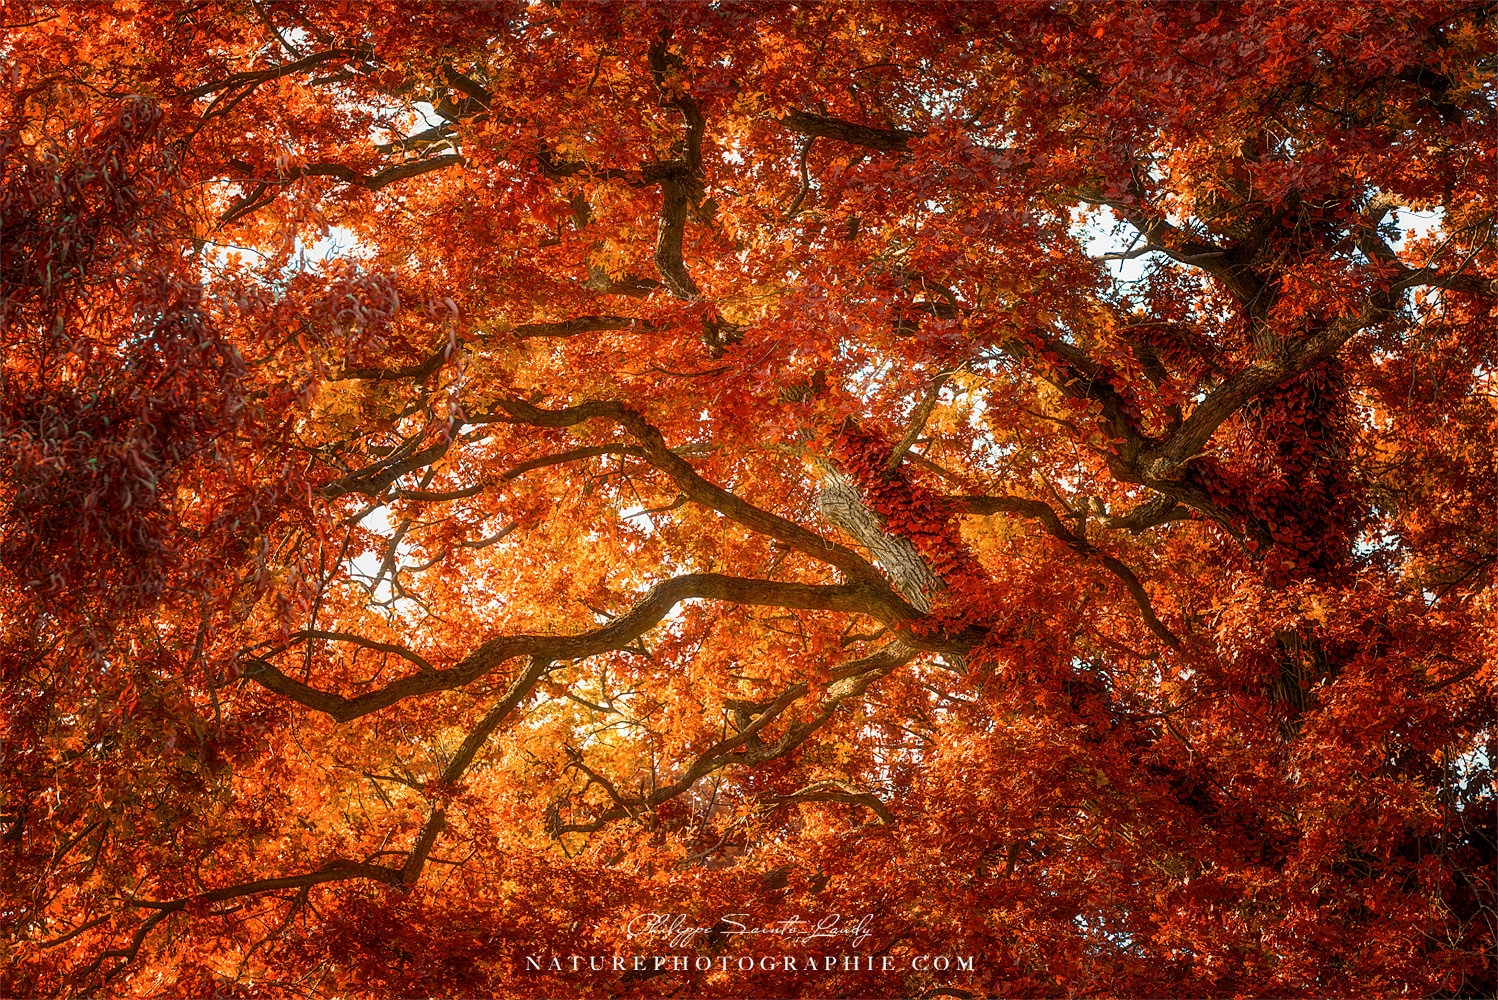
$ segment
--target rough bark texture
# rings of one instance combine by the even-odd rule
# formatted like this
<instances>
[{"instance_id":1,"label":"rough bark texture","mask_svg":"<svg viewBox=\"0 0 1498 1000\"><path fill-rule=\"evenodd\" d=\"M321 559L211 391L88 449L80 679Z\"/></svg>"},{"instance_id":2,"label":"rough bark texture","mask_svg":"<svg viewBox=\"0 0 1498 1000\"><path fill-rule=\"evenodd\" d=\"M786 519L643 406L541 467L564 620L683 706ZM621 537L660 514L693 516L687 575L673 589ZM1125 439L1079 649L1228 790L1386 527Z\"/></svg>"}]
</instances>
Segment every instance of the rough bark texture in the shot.
<instances>
[{"instance_id":1,"label":"rough bark texture","mask_svg":"<svg viewBox=\"0 0 1498 1000\"><path fill-rule=\"evenodd\" d=\"M826 462L818 462L821 475L818 508L822 517L852 537L869 552L888 577L895 589L911 604L925 614L930 611L932 596L942 588L942 583L909 540L886 532L881 518L864 504L858 486L850 476Z\"/></svg>"}]
</instances>

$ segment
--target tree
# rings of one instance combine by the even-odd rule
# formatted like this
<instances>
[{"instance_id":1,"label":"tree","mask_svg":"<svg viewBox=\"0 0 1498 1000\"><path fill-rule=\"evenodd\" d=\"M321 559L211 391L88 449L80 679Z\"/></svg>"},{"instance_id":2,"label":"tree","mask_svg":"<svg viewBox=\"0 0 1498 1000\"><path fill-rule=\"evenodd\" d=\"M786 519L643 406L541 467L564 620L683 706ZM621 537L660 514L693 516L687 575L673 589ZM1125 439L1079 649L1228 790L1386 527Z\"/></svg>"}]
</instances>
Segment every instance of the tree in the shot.
<instances>
[{"instance_id":1,"label":"tree","mask_svg":"<svg viewBox=\"0 0 1498 1000\"><path fill-rule=\"evenodd\" d=\"M1493 993L1497 485L1494 14L1489 3L936 4L41 4L7 9L0 226L0 663L3 667L4 992L23 995L750 995L1482 996ZM740 956L770 953L718 915L765 924L797 915L870 915L867 940L787 944L798 967L740 971ZM577 970L567 955L683 954L689 971ZM647 911L706 921L683 941L628 936ZM872 955L876 969L806 968L805 954Z\"/></svg>"}]
</instances>

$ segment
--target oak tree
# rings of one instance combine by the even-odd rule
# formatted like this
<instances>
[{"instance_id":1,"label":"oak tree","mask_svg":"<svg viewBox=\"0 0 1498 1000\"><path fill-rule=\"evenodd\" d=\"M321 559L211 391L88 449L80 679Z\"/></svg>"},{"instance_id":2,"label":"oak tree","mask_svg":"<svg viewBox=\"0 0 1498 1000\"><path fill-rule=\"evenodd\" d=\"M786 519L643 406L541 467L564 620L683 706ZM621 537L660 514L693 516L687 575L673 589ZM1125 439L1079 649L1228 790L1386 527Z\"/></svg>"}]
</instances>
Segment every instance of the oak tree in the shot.
<instances>
[{"instance_id":1,"label":"oak tree","mask_svg":"<svg viewBox=\"0 0 1498 1000\"><path fill-rule=\"evenodd\" d=\"M1494 663L1498 658L1498 250L1495 246L1496 14L1490 3L381 3L257 0L219 3L9 4L0 12L0 728L0 991L43 996L773 995L1482 996L1494 991ZM796 915L870 915L868 942L788 944L785 953L874 955L878 968L740 968L761 942L726 934L725 912L765 925ZM690 957L689 971L575 970L568 957L652 952ZM632 917L687 913L710 930L677 945L628 936ZM971 956L942 971L919 956Z\"/></svg>"}]
</instances>

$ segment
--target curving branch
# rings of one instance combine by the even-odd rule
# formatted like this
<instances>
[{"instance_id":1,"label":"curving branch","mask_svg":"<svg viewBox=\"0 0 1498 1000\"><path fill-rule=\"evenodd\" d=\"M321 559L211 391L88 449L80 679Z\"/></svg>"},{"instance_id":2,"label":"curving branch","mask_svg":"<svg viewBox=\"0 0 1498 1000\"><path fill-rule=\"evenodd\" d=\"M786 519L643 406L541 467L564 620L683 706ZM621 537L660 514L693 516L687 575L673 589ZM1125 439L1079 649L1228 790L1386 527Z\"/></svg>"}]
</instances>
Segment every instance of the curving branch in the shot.
<instances>
[{"instance_id":1,"label":"curving branch","mask_svg":"<svg viewBox=\"0 0 1498 1000\"><path fill-rule=\"evenodd\" d=\"M104 951L79 973L77 980L85 984L97 974L106 982L128 967L135 959L149 934L171 915L199 905L205 905L287 889L303 889L322 884L360 879L395 886L410 886L405 880L405 870L335 858L316 870L300 874L260 879L168 900L126 899L126 909L146 909L154 911L137 926L130 940L123 947ZM104 964L112 959L118 960L106 970Z\"/></svg>"},{"instance_id":2,"label":"curving branch","mask_svg":"<svg viewBox=\"0 0 1498 1000\"><path fill-rule=\"evenodd\" d=\"M1126 463L1136 454L1155 443L1155 439L1144 434L1130 412L1137 412L1112 383L1110 370L1087 354L1084 350L1045 330L1036 329L1005 339L1001 347L1009 356L1034 364L1040 376L1065 395L1098 403L1106 419L1109 433L1121 441L1120 456Z\"/></svg>"},{"instance_id":3,"label":"curving branch","mask_svg":"<svg viewBox=\"0 0 1498 1000\"><path fill-rule=\"evenodd\" d=\"M290 62L272 66L262 70L239 72L222 79L184 91L183 96L193 100L220 92L226 92L239 87L245 87L251 90L266 82L294 74L333 61L357 58L367 61L373 59L373 48L369 46L331 48ZM221 115L225 110L218 107L225 99L226 93L215 100L204 113L205 118Z\"/></svg>"},{"instance_id":4,"label":"curving branch","mask_svg":"<svg viewBox=\"0 0 1498 1000\"><path fill-rule=\"evenodd\" d=\"M166 900L130 898L125 901L127 909L146 909L155 911L138 925L125 947L103 951L78 977L85 983L111 959L119 960L101 977L107 981L134 961L150 932L173 914L200 906L289 889L306 890L319 884L364 879L407 891L418 883L438 838L446 828L446 810L439 804L432 809L399 868L335 858L312 872L264 878ZM452 789L462 777L482 744L528 695L550 666L549 661L533 659L528 668L516 677L505 694L470 733L439 779L441 788ZM105 918L85 926L97 926L109 918Z\"/></svg>"},{"instance_id":5,"label":"curving branch","mask_svg":"<svg viewBox=\"0 0 1498 1000\"><path fill-rule=\"evenodd\" d=\"M387 143L377 144L375 150L387 154L417 150L424 150L435 145L450 145L457 134L452 125L442 124Z\"/></svg>"},{"instance_id":6,"label":"curving branch","mask_svg":"<svg viewBox=\"0 0 1498 1000\"><path fill-rule=\"evenodd\" d=\"M672 479L681 493L756 532L764 534L819 561L843 571L848 577L880 592L895 606L903 605L879 572L857 553L791 521L757 507L701 477L689 463L667 445L662 434L638 412L616 401L590 401L560 410L546 410L520 399L501 400L495 405L505 416L494 414L485 419L522 423L539 427L565 428L594 419L609 419L622 427L639 441L646 459ZM909 618L918 617L913 609L908 609Z\"/></svg>"},{"instance_id":7,"label":"curving branch","mask_svg":"<svg viewBox=\"0 0 1498 1000\"><path fill-rule=\"evenodd\" d=\"M737 604L866 614L888 623L904 621L908 606L888 593L882 594L864 584L823 585L788 583L711 574L689 574L656 584L631 610L603 626L574 635L519 635L490 638L452 668L410 674L374 691L350 698L309 686L288 676L263 656L245 656L243 675L257 684L343 723L379 710L407 698L463 687L518 655L549 660L573 660L628 647L659 622L679 603L692 598L719 600Z\"/></svg>"},{"instance_id":8,"label":"curving branch","mask_svg":"<svg viewBox=\"0 0 1498 1000\"><path fill-rule=\"evenodd\" d=\"M589 264L589 275L582 285L585 289L604 294L623 295L635 298L646 298L661 286L661 282L631 274L613 276L597 266Z\"/></svg>"},{"instance_id":9,"label":"curving branch","mask_svg":"<svg viewBox=\"0 0 1498 1000\"><path fill-rule=\"evenodd\" d=\"M687 128L676 159L656 167L662 192L662 204L654 260L666 287L677 297L690 301L699 297L701 291L686 270L683 254L683 242L689 206L701 201L704 192L702 178L704 174L701 151L706 121L700 107L685 89L668 77L668 73L682 69L682 61L668 49L671 33L669 26L661 32L649 49L648 61L654 83L663 101L681 114Z\"/></svg>"},{"instance_id":10,"label":"curving branch","mask_svg":"<svg viewBox=\"0 0 1498 1000\"><path fill-rule=\"evenodd\" d=\"M677 781L660 787L648 795L631 798L612 793L617 805L585 823L556 825L554 835L595 832L615 821L646 813L689 790L704 777L727 766L753 766L788 755L831 720L843 702L860 697L872 683L912 660L918 651L902 642L894 642L867 656L839 667L811 718L790 722L779 738L769 742L761 736L766 729L810 690L805 681L788 687L762 709L759 715L743 729L711 746L696 757Z\"/></svg>"},{"instance_id":11,"label":"curving branch","mask_svg":"<svg viewBox=\"0 0 1498 1000\"><path fill-rule=\"evenodd\" d=\"M1105 190L1104 181L1096 178L1070 192L1081 201L1110 208L1137 230L1146 242L1142 252L1158 251L1179 262L1202 270L1216 278L1252 315L1259 316L1268 307L1271 296L1266 295L1266 282L1252 271L1251 263L1272 230L1261 226L1251 238L1233 246L1224 247L1191 233L1160 215L1152 215L1140 208L1146 201L1144 190L1136 174L1124 192L1112 193Z\"/></svg>"},{"instance_id":12,"label":"curving branch","mask_svg":"<svg viewBox=\"0 0 1498 1000\"><path fill-rule=\"evenodd\" d=\"M751 723L700 755L679 780L639 800L625 799L605 777L588 772L609 791L617 806L588 824L557 825L554 834L592 831L623 817L637 815L687 791L704 776L731 764L749 766L787 755L828 722L844 700L861 696L872 683L915 657L916 650L898 642L837 669L816 714L808 720L791 723L777 741L766 743L759 734L810 689L805 682L791 686L772 702ZM208 903L288 888L305 888L326 882L363 878L407 889L416 883L445 824L445 811L439 806L433 809L400 868L337 860L311 873L263 879L168 901L132 900L130 905L157 909L138 929L129 947L102 955L87 975L110 956L122 959L111 975L133 960L148 933L167 916L194 902ZM453 789L493 731L530 695L539 681L552 667L552 658L533 654L526 669L514 678L505 694L471 731L440 777L438 791ZM874 810L884 823L893 820L887 808L872 795L832 787L825 781L796 793L787 800L810 801L819 799L857 802ZM597 632L613 630L630 618L639 618L639 607ZM807 591L818 588L778 585Z\"/></svg>"},{"instance_id":13,"label":"curving branch","mask_svg":"<svg viewBox=\"0 0 1498 1000\"><path fill-rule=\"evenodd\" d=\"M790 794L775 797L774 801L776 805L806 802L836 802L861 805L873 811L881 824L894 823L894 816L885 803L872 793L860 789L846 781L830 779L815 782Z\"/></svg>"},{"instance_id":14,"label":"curving branch","mask_svg":"<svg viewBox=\"0 0 1498 1000\"><path fill-rule=\"evenodd\" d=\"M944 589L944 585L908 537L887 532L882 518L865 505L861 490L854 478L826 461L819 459L815 463L821 471L817 500L818 511L824 519L839 528L861 544L877 562L901 596L922 613L930 613L932 596Z\"/></svg>"},{"instance_id":15,"label":"curving branch","mask_svg":"<svg viewBox=\"0 0 1498 1000\"><path fill-rule=\"evenodd\" d=\"M667 79L667 73L684 69L682 60L668 49L672 33L670 26L662 30L650 47L647 57L653 81L663 100L681 114L687 127L680 159L685 168L694 175L700 176L702 172L701 151L705 128L705 119L699 105L686 89Z\"/></svg>"},{"instance_id":16,"label":"curving branch","mask_svg":"<svg viewBox=\"0 0 1498 1000\"><path fill-rule=\"evenodd\" d=\"M508 481L534 470L605 455L629 455L645 457L645 452L641 447L622 444L605 445L582 447L558 454L541 457L517 464L500 475L501 480Z\"/></svg>"},{"instance_id":17,"label":"curving branch","mask_svg":"<svg viewBox=\"0 0 1498 1000\"><path fill-rule=\"evenodd\" d=\"M1262 221L1244 240L1225 246L1207 242L1162 217L1151 216L1140 209L1145 195L1136 177L1127 196L1105 193L1100 183L1092 181L1072 192L1083 201L1111 207L1139 231L1148 247L1213 276L1237 299L1253 326L1260 357L1237 373L1224 378L1163 441L1151 439L1132 429L1119 396L1106 382L1106 374L1077 349L1055 339L1045 345L1060 355L1084 378L1091 394L1102 402L1111 428L1125 443L1121 461L1110 463L1124 481L1146 484L1227 524L1220 512L1200 508L1181 479L1189 462L1199 454L1220 425L1256 396L1294 379L1335 354L1352 337L1394 314L1405 291L1424 284L1489 297L1498 295L1498 280L1464 270L1472 256L1450 273L1404 265L1390 247L1377 237L1377 225L1396 204L1387 194L1373 198L1354 227L1353 240L1370 260L1393 270L1393 278L1358 305L1301 337L1282 337L1264 319L1276 296L1276 279L1260 277L1251 266L1273 230L1273 220Z\"/></svg>"},{"instance_id":18,"label":"curving branch","mask_svg":"<svg viewBox=\"0 0 1498 1000\"><path fill-rule=\"evenodd\" d=\"M886 473L891 474L897 469L911 448L916 443L937 403L940 393L951 373L947 371L931 381L924 396L913 410L905 433L893 450L886 464Z\"/></svg>"},{"instance_id":19,"label":"curving branch","mask_svg":"<svg viewBox=\"0 0 1498 1000\"><path fill-rule=\"evenodd\" d=\"M1041 501L1009 496L966 496L951 498L957 509L969 513L985 515L1003 512L1018 514L1040 521L1049 534L1066 544L1080 555L1097 559L1102 566L1118 577L1138 607L1147 626L1159 639L1172 649L1181 649L1180 640L1160 621L1153 608L1147 592L1135 574L1125 563L1088 542L1085 537L1066 528L1053 508Z\"/></svg>"},{"instance_id":20,"label":"curving branch","mask_svg":"<svg viewBox=\"0 0 1498 1000\"><path fill-rule=\"evenodd\" d=\"M468 735L441 775L441 782L447 785L456 783L471 764L476 754L493 732L534 689L536 685L551 669L552 661L543 656L533 655L526 668L513 681L505 693Z\"/></svg>"},{"instance_id":21,"label":"curving branch","mask_svg":"<svg viewBox=\"0 0 1498 1000\"><path fill-rule=\"evenodd\" d=\"M804 200L810 191L811 181L808 165L808 156L817 136L807 136L800 149L798 156L798 167L800 179L800 185L796 194L784 213L784 217L788 219L794 218L800 210Z\"/></svg>"},{"instance_id":22,"label":"curving branch","mask_svg":"<svg viewBox=\"0 0 1498 1000\"><path fill-rule=\"evenodd\" d=\"M1357 313L1344 315L1304 338L1281 343L1269 353L1210 391L1168 439L1141 449L1134 462L1146 485L1179 479L1186 465L1200 453L1217 428L1251 399L1270 389L1292 380L1334 354L1353 336L1390 315L1396 307L1403 288L1396 283L1389 290L1375 293Z\"/></svg>"},{"instance_id":23,"label":"curving branch","mask_svg":"<svg viewBox=\"0 0 1498 1000\"><path fill-rule=\"evenodd\" d=\"M1159 495L1138 505L1127 513L1119 515L1108 514L1099 502L1093 509L1093 521L1103 528L1111 530L1127 530L1134 535L1163 524L1191 519L1191 515L1175 498L1165 495Z\"/></svg>"},{"instance_id":24,"label":"curving branch","mask_svg":"<svg viewBox=\"0 0 1498 1000\"><path fill-rule=\"evenodd\" d=\"M344 368L338 375L330 377L329 381L363 380L382 381L409 379L419 382L435 373L454 355L457 345L456 340L450 340L424 360L413 365L396 368Z\"/></svg>"},{"instance_id":25,"label":"curving branch","mask_svg":"<svg viewBox=\"0 0 1498 1000\"><path fill-rule=\"evenodd\" d=\"M435 669L428 660L411 650L401 645L373 640L356 634L338 631L302 630L291 634L292 642L317 639L344 642L376 651L388 653L401 657L414 664L422 671L430 672Z\"/></svg>"},{"instance_id":26,"label":"curving branch","mask_svg":"<svg viewBox=\"0 0 1498 1000\"><path fill-rule=\"evenodd\" d=\"M466 161L460 153L444 153L424 159L394 165L370 174L363 174L346 165L322 162L291 168L272 180L250 181L254 188L234 202L219 217L219 224L227 225L271 203L283 188L305 177L333 177L347 184L374 192L399 181L455 166L463 165Z\"/></svg>"},{"instance_id":27,"label":"curving branch","mask_svg":"<svg viewBox=\"0 0 1498 1000\"><path fill-rule=\"evenodd\" d=\"M1371 295L1357 312L1349 312L1298 339L1285 339L1261 331L1259 358L1235 374L1227 375L1164 437L1153 437L1143 432L1130 413L1132 406L1111 383L1109 371L1081 349L1041 330L1005 338L1001 348L1012 357L1033 363L1040 352L1058 359L1041 366L1041 376L1067 395L1100 403L1109 433L1120 443L1116 452L1103 455L1115 480L1143 485L1208 517L1240 540L1247 533L1257 544L1256 553L1265 553L1275 544L1266 527L1253 518L1226 510L1192 479L1191 466L1220 426L1254 398L1301 375L1333 355L1353 336L1393 314L1404 291L1423 282L1424 272L1413 271Z\"/></svg>"},{"instance_id":28,"label":"curving branch","mask_svg":"<svg viewBox=\"0 0 1498 1000\"><path fill-rule=\"evenodd\" d=\"M452 433L447 433L428 447L414 451L410 450L419 438L414 438L385 458L325 485L317 491L320 495L329 500L352 494L377 497L406 473L429 466L445 455L455 441Z\"/></svg>"},{"instance_id":29,"label":"curving branch","mask_svg":"<svg viewBox=\"0 0 1498 1000\"><path fill-rule=\"evenodd\" d=\"M683 243L689 203L688 188L672 177L661 181L662 203L654 261L665 285L676 297L691 301L699 297L701 291L686 270L683 251Z\"/></svg>"},{"instance_id":30,"label":"curving branch","mask_svg":"<svg viewBox=\"0 0 1498 1000\"><path fill-rule=\"evenodd\" d=\"M394 492L393 497L399 500L406 500L422 502L439 502L470 498L483 492L490 484L482 480L469 486L445 491L434 491L418 489L410 490L401 489Z\"/></svg>"}]
</instances>

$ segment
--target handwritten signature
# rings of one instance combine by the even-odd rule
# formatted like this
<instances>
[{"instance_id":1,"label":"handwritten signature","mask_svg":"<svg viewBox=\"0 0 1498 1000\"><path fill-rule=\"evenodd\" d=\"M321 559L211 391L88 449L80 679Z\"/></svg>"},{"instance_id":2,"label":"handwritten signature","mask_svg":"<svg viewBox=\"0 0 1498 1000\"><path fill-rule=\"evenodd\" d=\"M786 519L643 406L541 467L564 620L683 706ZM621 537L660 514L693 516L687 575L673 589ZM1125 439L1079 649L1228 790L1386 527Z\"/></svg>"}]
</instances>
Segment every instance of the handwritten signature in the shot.
<instances>
[{"instance_id":1,"label":"handwritten signature","mask_svg":"<svg viewBox=\"0 0 1498 1000\"><path fill-rule=\"evenodd\" d=\"M858 948L870 937L873 918L870 913L858 918L836 913L813 919L797 915L763 924L753 923L749 914L735 913L719 915L713 923L705 923L686 914L668 913L645 913L633 917L622 928L628 938L658 939L673 947L686 947L698 938L713 935L731 936L754 935L782 939L789 944L807 944L813 941L845 937L852 948Z\"/></svg>"}]
</instances>

